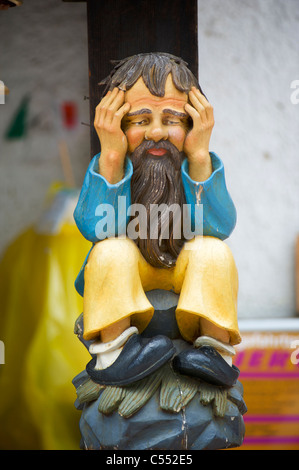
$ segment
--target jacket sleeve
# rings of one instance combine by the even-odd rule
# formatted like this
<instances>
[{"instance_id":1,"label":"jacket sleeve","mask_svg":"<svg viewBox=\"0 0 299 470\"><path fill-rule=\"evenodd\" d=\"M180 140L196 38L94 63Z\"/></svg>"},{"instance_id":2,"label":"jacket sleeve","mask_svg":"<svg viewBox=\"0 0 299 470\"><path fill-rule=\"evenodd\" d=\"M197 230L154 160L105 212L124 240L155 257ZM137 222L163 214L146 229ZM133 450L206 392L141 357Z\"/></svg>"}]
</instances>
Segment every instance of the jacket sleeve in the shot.
<instances>
[{"instance_id":1,"label":"jacket sleeve","mask_svg":"<svg viewBox=\"0 0 299 470\"><path fill-rule=\"evenodd\" d=\"M123 179L119 182L115 184L108 183L104 177L99 174L98 167L100 153L92 159L87 170L74 214L74 219L79 230L86 239L94 243L108 237L120 235L126 233L126 226L128 221L127 210L131 202L131 196L130 185L133 169L131 161L127 158L125 164L125 174Z\"/></svg>"},{"instance_id":2,"label":"jacket sleeve","mask_svg":"<svg viewBox=\"0 0 299 470\"><path fill-rule=\"evenodd\" d=\"M222 161L215 153L211 152L210 154L212 161L213 172L209 178L203 182L197 182L192 180L188 173L188 162L186 158L182 165L182 178L191 226L196 235L213 236L223 240L229 237L235 227L236 221L236 209L226 187L224 168ZM202 211L196 209L200 207Z\"/></svg>"}]
</instances>

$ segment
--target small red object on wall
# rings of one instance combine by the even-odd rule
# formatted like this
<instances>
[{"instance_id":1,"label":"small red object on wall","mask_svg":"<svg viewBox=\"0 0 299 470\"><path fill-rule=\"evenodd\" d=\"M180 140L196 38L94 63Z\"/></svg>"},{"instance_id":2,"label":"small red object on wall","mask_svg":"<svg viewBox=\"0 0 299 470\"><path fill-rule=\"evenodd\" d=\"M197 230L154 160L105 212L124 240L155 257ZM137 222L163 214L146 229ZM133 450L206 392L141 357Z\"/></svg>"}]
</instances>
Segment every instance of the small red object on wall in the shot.
<instances>
[{"instance_id":1,"label":"small red object on wall","mask_svg":"<svg viewBox=\"0 0 299 470\"><path fill-rule=\"evenodd\" d=\"M63 126L68 129L72 129L76 127L77 123L77 117L78 115L77 110L77 106L75 102L68 101L62 103L62 114Z\"/></svg>"}]
</instances>

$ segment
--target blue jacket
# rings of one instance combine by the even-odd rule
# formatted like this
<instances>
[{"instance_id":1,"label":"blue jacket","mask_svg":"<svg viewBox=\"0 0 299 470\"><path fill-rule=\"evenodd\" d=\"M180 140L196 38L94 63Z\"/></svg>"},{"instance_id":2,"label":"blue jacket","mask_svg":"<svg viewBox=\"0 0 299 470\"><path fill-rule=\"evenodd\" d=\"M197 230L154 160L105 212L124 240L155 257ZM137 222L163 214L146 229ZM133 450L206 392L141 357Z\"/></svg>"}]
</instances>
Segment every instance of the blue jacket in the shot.
<instances>
[{"instance_id":1,"label":"blue jacket","mask_svg":"<svg viewBox=\"0 0 299 470\"><path fill-rule=\"evenodd\" d=\"M133 172L133 166L130 159L126 157L124 178L116 184L110 184L98 173L98 161L101 154L97 154L91 161L87 170L77 205L74 214L74 218L78 228L86 239L94 243L109 237L125 234L129 218L128 209L131 204L131 179ZM191 221L191 227L201 227L203 236L213 236L224 240L230 235L236 225L236 209L228 192L226 186L223 162L214 152L210 153L213 171L210 177L204 182L193 181L188 174L188 163L187 158L182 162L181 175L187 204L189 208L189 214ZM115 219L112 225L114 231L109 234L109 223L104 232L99 229L99 222L102 216L98 214L97 207L104 204L114 209ZM84 291L84 270L89 254L89 252L75 282L76 289L82 296ZM202 224L196 221L197 213L195 207L198 202L203 205L203 215ZM121 207L118 202L121 195L125 205Z\"/></svg>"}]
</instances>

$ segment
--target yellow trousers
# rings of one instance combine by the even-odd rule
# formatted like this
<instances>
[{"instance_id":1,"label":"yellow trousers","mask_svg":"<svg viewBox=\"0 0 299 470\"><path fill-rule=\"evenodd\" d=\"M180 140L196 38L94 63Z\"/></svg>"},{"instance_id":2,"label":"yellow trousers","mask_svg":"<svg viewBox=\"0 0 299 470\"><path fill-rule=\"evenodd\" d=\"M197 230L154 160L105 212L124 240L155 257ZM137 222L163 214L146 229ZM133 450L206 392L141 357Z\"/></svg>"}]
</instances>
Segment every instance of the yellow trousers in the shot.
<instances>
[{"instance_id":1,"label":"yellow trousers","mask_svg":"<svg viewBox=\"0 0 299 470\"><path fill-rule=\"evenodd\" d=\"M154 313L154 309L144 292L156 289L171 290L180 295L176 311L176 320L181 334L186 341L192 342L200 335L201 319L207 320L217 327L228 331L231 345L238 344L241 340L237 320L238 274L231 251L225 243L217 238L199 236L190 241L186 242L177 259L176 265L172 268L156 268L147 263L134 242L126 238L111 238L97 243L92 249L85 270L84 278L85 282L83 315L84 321L84 338L88 340L96 338L101 330L127 317L131 317L131 325L136 326L141 333L149 323Z\"/></svg>"}]
</instances>

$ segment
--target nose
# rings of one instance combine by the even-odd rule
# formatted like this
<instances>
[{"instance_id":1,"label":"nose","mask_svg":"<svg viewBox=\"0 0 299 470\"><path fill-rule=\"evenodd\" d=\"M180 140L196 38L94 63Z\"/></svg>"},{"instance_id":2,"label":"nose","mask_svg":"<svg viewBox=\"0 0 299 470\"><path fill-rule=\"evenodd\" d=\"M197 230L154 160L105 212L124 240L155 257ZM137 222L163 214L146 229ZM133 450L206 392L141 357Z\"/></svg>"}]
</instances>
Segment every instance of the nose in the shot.
<instances>
[{"instance_id":1,"label":"nose","mask_svg":"<svg viewBox=\"0 0 299 470\"><path fill-rule=\"evenodd\" d=\"M152 140L156 142L160 141L161 140L166 140L168 137L168 129L161 123L153 123L149 128L146 133L146 137L148 140Z\"/></svg>"}]
</instances>

